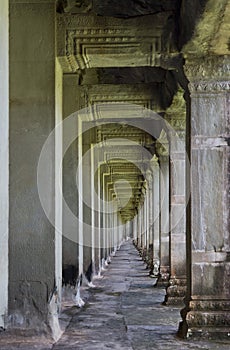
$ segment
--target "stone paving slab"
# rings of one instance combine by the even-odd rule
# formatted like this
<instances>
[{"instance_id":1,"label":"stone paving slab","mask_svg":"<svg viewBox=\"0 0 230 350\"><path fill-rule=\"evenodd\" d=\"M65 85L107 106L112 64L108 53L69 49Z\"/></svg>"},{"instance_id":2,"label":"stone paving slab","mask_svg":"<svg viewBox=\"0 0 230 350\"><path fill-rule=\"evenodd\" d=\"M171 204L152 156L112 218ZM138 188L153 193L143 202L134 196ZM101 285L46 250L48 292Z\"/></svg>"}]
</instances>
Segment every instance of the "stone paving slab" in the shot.
<instances>
[{"instance_id":1,"label":"stone paving slab","mask_svg":"<svg viewBox=\"0 0 230 350\"><path fill-rule=\"evenodd\" d=\"M5 338L0 336L0 350L13 350L17 349L30 350L34 349L43 350L106 350L110 349L119 350L177 350L230 350L230 342L223 341L181 340L176 337L180 316L180 308L170 307L162 305L166 290L155 286L156 280L149 277L145 265L139 256L131 241L127 241L122 246L103 275L103 279L94 281L96 288L83 291L83 300L85 296L86 304L81 310L75 306L70 306L68 312L71 316L71 320L64 334L56 344L51 344L50 339L39 338L28 339L9 337L5 331Z\"/></svg>"}]
</instances>

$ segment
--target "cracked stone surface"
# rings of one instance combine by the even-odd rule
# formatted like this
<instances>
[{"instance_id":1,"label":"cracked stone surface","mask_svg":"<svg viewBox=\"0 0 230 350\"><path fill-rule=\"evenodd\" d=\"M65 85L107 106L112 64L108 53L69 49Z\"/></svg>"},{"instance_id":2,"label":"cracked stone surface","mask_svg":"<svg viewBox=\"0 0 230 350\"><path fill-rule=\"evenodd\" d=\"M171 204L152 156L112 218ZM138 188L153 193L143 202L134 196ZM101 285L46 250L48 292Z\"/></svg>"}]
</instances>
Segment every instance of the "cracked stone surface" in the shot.
<instances>
[{"instance_id":1,"label":"cracked stone surface","mask_svg":"<svg viewBox=\"0 0 230 350\"><path fill-rule=\"evenodd\" d=\"M43 337L34 337L28 338L8 336L7 332L0 336L0 350L22 349L26 350L35 349L43 350L47 349L58 350L96 350L113 349L117 350L174 349L188 350L201 349L209 350L214 349L226 350L230 348L230 342L222 341L181 340L175 336L180 318L180 309L161 305L164 299L165 290L154 286L155 280L148 277L148 272L131 241L126 241L118 252L105 272L102 280L95 280L96 289L85 290L86 304L82 309L72 306L68 310L71 319L64 334L56 344L52 344L50 339Z\"/></svg>"}]
</instances>

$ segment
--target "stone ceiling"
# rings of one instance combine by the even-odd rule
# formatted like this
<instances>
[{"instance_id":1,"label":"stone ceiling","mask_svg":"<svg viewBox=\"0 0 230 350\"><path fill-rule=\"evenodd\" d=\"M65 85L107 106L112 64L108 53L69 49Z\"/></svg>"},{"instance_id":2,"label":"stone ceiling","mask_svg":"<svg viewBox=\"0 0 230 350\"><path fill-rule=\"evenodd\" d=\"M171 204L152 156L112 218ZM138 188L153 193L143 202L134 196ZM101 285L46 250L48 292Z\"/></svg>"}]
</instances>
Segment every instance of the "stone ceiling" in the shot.
<instances>
[{"instance_id":1,"label":"stone ceiling","mask_svg":"<svg viewBox=\"0 0 230 350\"><path fill-rule=\"evenodd\" d=\"M128 103L137 104L155 111L163 115L171 104L179 86L186 90L188 83L183 72L183 58L181 54L181 48L190 38L194 29L195 22L202 12L206 0L126 0L122 1L114 0L57 0L57 52L64 74L75 74L79 76L78 83L84 97L84 106L92 106L99 103ZM94 143L107 140L115 137L130 140L134 137L141 147L148 151L149 159L143 159L139 152L139 148L120 143L107 148L104 157L105 166L101 166L101 171L105 176L107 182L109 195L117 201L122 219L126 221L132 219L143 202L143 197L146 191L145 172L148 170L150 159L155 153L155 138L147 142L148 136L141 128L141 119L140 128L134 131L132 127L125 128L122 122L115 125L100 127L96 134L100 133L101 140L90 140ZM149 127L150 132L154 126L150 120ZM145 163L143 168L133 165ZM131 183L131 196L130 188L126 183ZM110 159L114 154L114 160ZM125 182L121 183L122 178Z\"/></svg>"}]
</instances>

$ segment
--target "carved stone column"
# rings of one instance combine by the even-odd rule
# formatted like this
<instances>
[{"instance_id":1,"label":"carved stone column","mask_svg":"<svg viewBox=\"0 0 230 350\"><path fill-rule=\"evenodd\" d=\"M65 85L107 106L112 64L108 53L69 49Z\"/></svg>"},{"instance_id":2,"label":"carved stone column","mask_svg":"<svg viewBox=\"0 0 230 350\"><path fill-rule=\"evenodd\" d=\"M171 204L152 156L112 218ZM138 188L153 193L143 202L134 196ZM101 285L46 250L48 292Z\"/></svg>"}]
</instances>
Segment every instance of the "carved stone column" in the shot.
<instances>
[{"instance_id":1,"label":"carved stone column","mask_svg":"<svg viewBox=\"0 0 230 350\"><path fill-rule=\"evenodd\" d=\"M79 211L79 196L78 189L76 185L76 175L78 167L78 140L75 140L69 147L63 156L63 196L68 206L75 216L78 217ZM64 210L63 213L63 229L62 252L63 275L68 274L67 270L73 271L70 282L68 283L75 284L76 282L76 274L78 277L79 263L79 243L78 236L79 232L78 227L74 228L69 220L68 211ZM81 109L82 98L80 98L81 88L78 83L79 79L78 75L65 75L63 77L63 119L68 118L73 113ZM66 140L68 140L70 133L75 133L77 136L77 124L76 126L76 130L69 130L70 128L68 123L63 123L63 145L65 145Z\"/></svg>"},{"instance_id":2,"label":"carved stone column","mask_svg":"<svg viewBox=\"0 0 230 350\"><path fill-rule=\"evenodd\" d=\"M137 218L137 247L140 251L141 247L141 229L142 215L141 206L138 211Z\"/></svg>"},{"instance_id":3,"label":"carved stone column","mask_svg":"<svg viewBox=\"0 0 230 350\"><path fill-rule=\"evenodd\" d=\"M10 167L9 172L9 242L8 323L10 327L25 329L27 333L33 330L44 332L51 328L55 339L59 336L59 330L57 316L57 294L56 289L57 285L55 264L56 258L56 244L55 229L48 220L44 212L39 198L38 187L38 178L41 188L47 186L45 205L49 210L49 217L53 222L55 218L55 175L54 142L50 142L50 146L46 154L49 164L38 171L38 163L42 148L50 133L55 126L55 1L40 2L36 1L9 1L9 26L10 30L9 47L10 51L9 64L9 94L10 104L9 113L10 117L9 130L10 149L9 158ZM0 106L6 113L4 105ZM5 214L1 209L1 214Z\"/></svg>"},{"instance_id":4,"label":"carved stone column","mask_svg":"<svg viewBox=\"0 0 230 350\"><path fill-rule=\"evenodd\" d=\"M141 254L143 258L145 255L145 208L144 195L145 189L144 191L142 186L142 194L143 198L140 209L141 215L141 243L140 241L141 249Z\"/></svg>"},{"instance_id":5,"label":"carved stone column","mask_svg":"<svg viewBox=\"0 0 230 350\"><path fill-rule=\"evenodd\" d=\"M133 221L133 241L135 245L137 241L137 226L138 228L137 224L137 220L138 218L137 214L136 214Z\"/></svg>"},{"instance_id":6,"label":"carved stone column","mask_svg":"<svg viewBox=\"0 0 230 350\"><path fill-rule=\"evenodd\" d=\"M147 208L148 212L147 219L148 240L147 253L147 257L146 261L149 268L152 269L153 265L153 177L152 170L148 169L146 173L147 187Z\"/></svg>"},{"instance_id":7,"label":"carved stone column","mask_svg":"<svg viewBox=\"0 0 230 350\"><path fill-rule=\"evenodd\" d=\"M185 146L186 112L186 104L183 97L184 91L179 89L173 100L172 104L166 112L166 117L171 127L169 130L170 156L170 276L169 285L166 293L165 302L167 305L171 304L176 305L183 304L183 300L186 292L186 191L185 187L186 181L186 151Z\"/></svg>"},{"instance_id":8,"label":"carved stone column","mask_svg":"<svg viewBox=\"0 0 230 350\"><path fill-rule=\"evenodd\" d=\"M229 91L230 83L229 69L230 59L225 56L214 57L210 56L201 61L195 60L187 62L187 74L190 80L191 104L191 236L188 240L188 249L192 251L188 267L191 286L189 290L187 306L182 312L183 322L181 322L179 334L183 336L222 337L229 338L230 320L230 241L229 237L230 217L229 195L230 183L229 171L230 165L230 150L229 146L230 134Z\"/></svg>"},{"instance_id":9,"label":"carved stone column","mask_svg":"<svg viewBox=\"0 0 230 350\"><path fill-rule=\"evenodd\" d=\"M164 131L156 143L156 147L157 153L159 157L160 173L160 275L158 280L157 285L167 286L169 279L169 149L167 136Z\"/></svg>"},{"instance_id":10,"label":"carved stone column","mask_svg":"<svg viewBox=\"0 0 230 350\"><path fill-rule=\"evenodd\" d=\"M8 269L9 251L9 246L8 242L9 236L9 11L9 0L4 0L1 2L0 21L0 49L1 53L0 62L0 103L1 107L0 112L0 125L1 130L0 147L0 158L1 170L0 183L1 203L0 208L1 212L0 229L0 277L0 329L6 327L6 323L8 310L8 287L9 273Z\"/></svg>"},{"instance_id":11,"label":"carved stone column","mask_svg":"<svg viewBox=\"0 0 230 350\"><path fill-rule=\"evenodd\" d=\"M160 243L159 239L160 219L160 213L159 192L159 180L160 182L159 173L159 166L158 159L155 154L150 163L153 174L153 266L151 271L150 272L151 275L159 277L160 255Z\"/></svg>"}]
</instances>

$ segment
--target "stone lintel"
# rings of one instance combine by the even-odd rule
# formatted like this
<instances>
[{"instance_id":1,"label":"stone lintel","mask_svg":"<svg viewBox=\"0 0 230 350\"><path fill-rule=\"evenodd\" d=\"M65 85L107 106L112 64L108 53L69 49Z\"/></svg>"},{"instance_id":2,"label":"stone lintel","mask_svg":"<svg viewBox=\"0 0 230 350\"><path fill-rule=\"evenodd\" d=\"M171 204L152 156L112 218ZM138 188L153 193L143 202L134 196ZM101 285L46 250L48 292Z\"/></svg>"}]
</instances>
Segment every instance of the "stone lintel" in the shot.
<instances>
[{"instance_id":1,"label":"stone lintel","mask_svg":"<svg viewBox=\"0 0 230 350\"><path fill-rule=\"evenodd\" d=\"M78 16L63 14L65 15L57 15L57 56L62 58L66 57L69 62L69 69L74 72L88 68L117 67L135 67L137 66L162 67L167 69L181 66L182 58L178 52L171 52L169 47L165 51L165 47L169 46L168 39L163 37L164 28L170 14L166 12L147 16L143 18L131 18L126 20L119 18L100 16L96 16L92 14L83 14ZM129 59L135 56L135 60Z\"/></svg>"}]
</instances>

